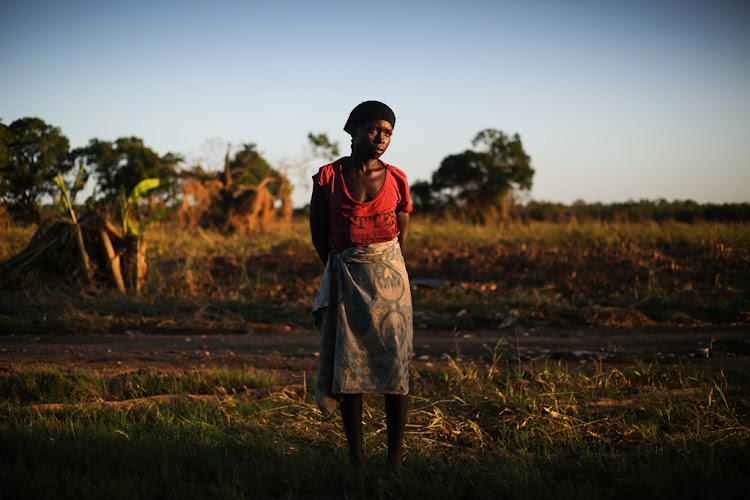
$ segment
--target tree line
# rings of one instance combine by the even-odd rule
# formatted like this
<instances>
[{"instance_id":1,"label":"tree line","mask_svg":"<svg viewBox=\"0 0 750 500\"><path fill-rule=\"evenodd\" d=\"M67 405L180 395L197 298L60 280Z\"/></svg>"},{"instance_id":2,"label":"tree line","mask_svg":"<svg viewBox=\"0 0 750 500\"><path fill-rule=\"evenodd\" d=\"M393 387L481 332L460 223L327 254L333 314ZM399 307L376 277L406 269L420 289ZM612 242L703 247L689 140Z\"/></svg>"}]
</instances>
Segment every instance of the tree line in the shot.
<instances>
[{"instance_id":1,"label":"tree line","mask_svg":"<svg viewBox=\"0 0 750 500\"><path fill-rule=\"evenodd\" d=\"M586 203L580 200L569 205L560 203L532 201L513 207L513 219L521 222L538 221L564 222L575 221L637 222L680 222L684 223L707 222L724 222L741 223L750 222L750 203L698 203L692 200L680 200L668 201L664 199L652 200L643 199L636 201L632 200L612 203Z\"/></svg>"},{"instance_id":2,"label":"tree line","mask_svg":"<svg viewBox=\"0 0 750 500\"><path fill-rule=\"evenodd\" d=\"M668 201L664 199L629 201L605 204L577 201L570 205L533 200L523 203L519 201L531 187L535 171L518 134L511 137L492 128L478 133L472 143L475 148L446 157L429 181L417 181L411 185L413 202L416 211L437 218L451 218L478 223L487 223L511 221L525 222L536 221L566 222L577 221L642 222L744 222L750 221L750 203L700 204L691 200Z\"/></svg>"},{"instance_id":3,"label":"tree line","mask_svg":"<svg viewBox=\"0 0 750 500\"><path fill-rule=\"evenodd\" d=\"M476 223L491 223L510 220L525 221L556 221L591 220L640 222L645 221L673 221L684 222L707 221L747 222L750 218L750 203L699 204L691 200L643 200L609 204L577 202L570 205L541 201L517 202L531 189L535 170L518 134L510 136L494 128L479 131L472 142L473 149L446 156L428 181L415 181L410 188L416 212L438 217L449 217ZM112 141L93 139L84 147L70 149L69 141L59 128L33 117L19 119L6 126L0 120L0 197L13 215L39 222L39 200L58 191L54 178L61 176L87 182L92 176L96 189L95 194L101 201L110 202L130 191L144 178L157 178L166 186L183 174L198 176L209 175L199 166L181 168L185 158L171 151L161 157L137 137L122 137ZM234 183L251 186L280 173L261 156L254 144L246 143L234 154L230 164ZM308 139L314 157L332 159L339 155L339 146L325 135L309 133ZM269 185L272 194L279 186Z\"/></svg>"},{"instance_id":4,"label":"tree line","mask_svg":"<svg viewBox=\"0 0 750 500\"><path fill-rule=\"evenodd\" d=\"M502 221L523 223L536 222L549 222L562 223L592 221L626 223L655 222L659 223L678 222L684 223L713 222L744 223L750 222L750 203L699 203L692 200L677 200L669 201L664 199L650 200L646 199L607 203L577 201L571 204L543 201L529 201L525 203L516 202L513 198L508 198L506 207L507 215ZM434 219L450 219L467 220L463 212L454 210L455 205L449 204L435 205L437 204L424 205L417 198L414 203L416 213L425 215Z\"/></svg>"},{"instance_id":5,"label":"tree line","mask_svg":"<svg viewBox=\"0 0 750 500\"><path fill-rule=\"evenodd\" d=\"M418 210L436 215L447 215L476 223L489 223L510 218L510 207L513 194L530 190L535 172L531 165L531 158L525 151L519 135L510 136L495 129L485 129L477 134L472 142L475 149L468 149L463 152L450 155L443 159L438 169L433 173L430 181L417 181L411 184L412 202Z\"/></svg>"},{"instance_id":6,"label":"tree line","mask_svg":"<svg viewBox=\"0 0 750 500\"><path fill-rule=\"evenodd\" d=\"M60 129L33 116L16 120L8 125L0 123L0 199L14 217L36 222L40 220L40 202L46 196L60 194L55 178L62 177L70 182L85 183L93 181L95 189L94 196L98 202L105 204L114 202L118 197L131 192L143 179L158 178L163 186L171 186L183 171L196 175L208 175L200 165L181 170L184 159L181 155L169 152L161 156L147 146L140 137L121 137L112 141L91 139L86 146L72 149L67 138ZM234 182L245 185L256 185L265 178L280 174L261 156L254 144L246 143L231 158L231 170L236 176Z\"/></svg>"},{"instance_id":7,"label":"tree line","mask_svg":"<svg viewBox=\"0 0 750 500\"><path fill-rule=\"evenodd\" d=\"M84 147L70 149L69 140L58 127L45 123L41 118L20 118L7 126L0 121L0 200L4 201L14 215L39 221L39 200L58 191L55 179L60 176L69 178L76 177L79 182L87 182L93 177L99 201L110 202L130 191L145 178L157 178L166 186L178 177L184 158L172 152L160 156L137 137L122 137L112 141L93 139ZM478 148L447 156L433 175L432 182L415 182L412 188L416 204L427 209L443 206L457 208L463 218L477 222L485 222L507 216L507 201L512 192L530 189L534 172L518 135L511 137L492 128L478 133L472 144ZM230 165L234 183L256 185L264 179L280 174L259 154L254 144L245 144L234 156ZM331 159L338 155L338 144L329 140L326 135L309 133L308 138L313 156ZM205 173L199 165L182 170L182 174L200 177Z\"/></svg>"}]
</instances>

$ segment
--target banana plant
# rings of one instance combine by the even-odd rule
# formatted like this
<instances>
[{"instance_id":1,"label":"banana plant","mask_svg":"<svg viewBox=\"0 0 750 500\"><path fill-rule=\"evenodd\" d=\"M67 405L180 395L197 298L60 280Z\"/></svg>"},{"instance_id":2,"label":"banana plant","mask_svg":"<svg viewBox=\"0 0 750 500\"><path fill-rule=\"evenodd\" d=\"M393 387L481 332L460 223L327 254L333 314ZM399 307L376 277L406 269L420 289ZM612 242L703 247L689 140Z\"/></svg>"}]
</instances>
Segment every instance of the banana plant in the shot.
<instances>
[{"instance_id":1,"label":"banana plant","mask_svg":"<svg viewBox=\"0 0 750 500\"><path fill-rule=\"evenodd\" d=\"M147 264L146 259L146 249L144 234L149 225L162 219L167 213L166 206L146 217L142 210L141 202L145 196L159 188L168 186L157 178L148 178L139 182L127 197L123 191L118 198L118 203L123 233L128 246L126 268L126 280L130 289L139 294L145 285L145 277Z\"/></svg>"},{"instance_id":2,"label":"banana plant","mask_svg":"<svg viewBox=\"0 0 750 500\"><path fill-rule=\"evenodd\" d=\"M62 176L57 176L54 180L61 192L59 197L58 202L62 210L67 210L70 216L70 220L73 226L73 230L75 233L79 257L87 279L90 283L93 278L93 273L90 262L89 256L86 250L82 233L80 228L72 201L85 184L83 179L85 166L81 165L74 184L71 190L72 196L70 196L66 187Z\"/></svg>"},{"instance_id":3,"label":"banana plant","mask_svg":"<svg viewBox=\"0 0 750 500\"><path fill-rule=\"evenodd\" d=\"M163 207L148 217L144 219L140 201L149 193L160 187L166 186L159 178L147 178L138 183L133 189L129 195L125 196L124 192L119 196L118 201L123 229L123 234L130 234L141 238L149 225L162 219L167 213L167 208ZM131 212L135 212L135 218L131 217Z\"/></svg>"}]
</instances>

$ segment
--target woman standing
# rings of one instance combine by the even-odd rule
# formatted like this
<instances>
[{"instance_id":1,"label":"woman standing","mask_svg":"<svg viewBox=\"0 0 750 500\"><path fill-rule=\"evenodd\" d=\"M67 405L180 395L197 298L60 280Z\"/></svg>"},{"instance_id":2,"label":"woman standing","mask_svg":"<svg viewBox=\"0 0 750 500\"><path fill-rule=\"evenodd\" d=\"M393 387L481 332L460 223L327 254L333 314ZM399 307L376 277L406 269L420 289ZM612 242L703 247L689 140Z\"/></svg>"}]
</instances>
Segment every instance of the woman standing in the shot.
<instances>
[{"instance_id":1,"label":"woman standing","mask_svg":"<svg viewBox=\"0 0 750 500\"><path fill-rule=\"evenodd\" d=\"M324 418L328 418L335 412L335 403L339 401L352 463L358 466L363 460L361 415L363 393L385 393L385 402L389 467L400 468L409 392L409 365L412 353L412 308L409 282L402 254L408 235L409 214L412 210L407 179L403 171L380 160L390 143L396 116L387 105L377 101L366 101L353 108L343 129L352 136L351 154L321 168L315 176L310 209L310 223L313 245L326 266L313 310L321 341L316 397Z\"/></svg>"}]
</instances>

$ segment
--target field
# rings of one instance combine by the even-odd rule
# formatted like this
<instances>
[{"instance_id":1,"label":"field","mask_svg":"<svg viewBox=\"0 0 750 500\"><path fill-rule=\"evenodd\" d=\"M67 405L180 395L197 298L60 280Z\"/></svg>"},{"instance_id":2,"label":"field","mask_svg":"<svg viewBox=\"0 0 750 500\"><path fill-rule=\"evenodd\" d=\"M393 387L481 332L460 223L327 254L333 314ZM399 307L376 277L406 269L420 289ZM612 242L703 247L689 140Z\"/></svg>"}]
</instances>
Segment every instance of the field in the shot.
<instances>
[{"instance_id":1,"label":"field","mask_svg":"<svg viewBox=\"0 0 750 500\"><path fill-rule=\"evenodd\" d=\"M78 287L72 269L53 280L36 274L3 289L0 301L0 483L7 498L57 496L83 498L265 498L387 498L407 496L421 498L617 498L634 497L740 498L750 484L750 226L738 224L535 224L488 228L447 221L432 223L415 218L406 254L415 306L415 350L406 461L402 475L386 475L382 397L365 400L366 467L359 472L349 467L340 423L321 421L313 401L317 335L311 328L310 308L322 268L309 244L305 220L255 237L197 231L189 234L171 231L164 224L147 235L149 250L148 290L141 297L125 296L104 287ZM0 262L22 250L34 229L6 224Z\"/></svg>"}]
</instances>

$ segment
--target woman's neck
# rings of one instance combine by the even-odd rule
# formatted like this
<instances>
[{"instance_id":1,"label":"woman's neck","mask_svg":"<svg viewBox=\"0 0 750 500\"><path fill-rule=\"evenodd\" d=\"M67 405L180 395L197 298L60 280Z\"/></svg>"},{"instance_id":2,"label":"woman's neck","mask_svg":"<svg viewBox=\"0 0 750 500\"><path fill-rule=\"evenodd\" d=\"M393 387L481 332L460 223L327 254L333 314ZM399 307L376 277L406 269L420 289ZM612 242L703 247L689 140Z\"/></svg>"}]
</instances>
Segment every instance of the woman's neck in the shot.
<instances>
[{"instance_id":1,"label":"woman's neck","mask_svg":"<svg viewBox=\"0 0 750 500\"><path fill-rule=\"evenodd\" d=\"M354 170L367 171L375 170L383 168L382 162L378 159L369 159L363 160L358 158L352 153L344 163L344 168L349 168Z\"/></svg>"}]
</instances>

